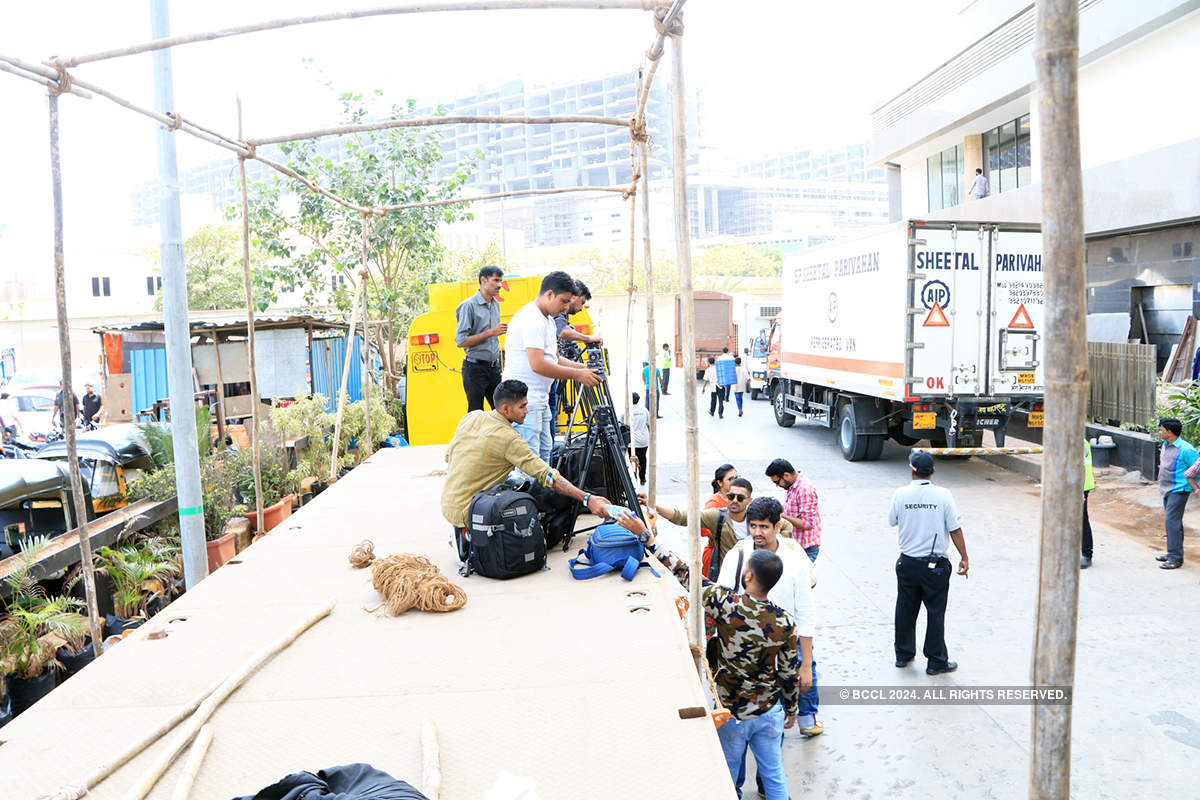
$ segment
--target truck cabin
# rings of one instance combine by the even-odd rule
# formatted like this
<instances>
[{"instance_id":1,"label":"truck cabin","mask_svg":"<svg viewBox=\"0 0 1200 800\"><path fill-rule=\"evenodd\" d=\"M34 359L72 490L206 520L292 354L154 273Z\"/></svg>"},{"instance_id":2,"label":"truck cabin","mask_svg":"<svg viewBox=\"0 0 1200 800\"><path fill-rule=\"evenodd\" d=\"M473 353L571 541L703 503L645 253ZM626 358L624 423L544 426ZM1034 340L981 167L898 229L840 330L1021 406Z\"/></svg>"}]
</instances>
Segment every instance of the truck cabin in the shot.
<instances>
[{"instance_id":1,"label":"truck cabin","mask_svg":"<svg viewBox=\"0 0 1200 800\"><path fill-rule=\"evenodd\" d=\"M91 499L93 513L104 513L126 506L128 502L125 496L127 478L138 471L153 470L156 466L148 447L137 433L135 425L119 425L79 434L76 442L82 477ZM63 462L67 459L66 441L57 441L42 446L34 456L38 459Z\"/></svg>"},{"instance_id":2,"label":"truck cabin","mask_svg":"<svg viewBox=\"0 0 1200 800\"><path fill-rule=\"evenodd\" d=\"M72 502L70 472L64 462L33 459L5 459L0 462L0 528L3 532L3 538L0 542L0 558L6 558L24 549L32 538L40 536L54 537L76 527ZM91 497L85 484L85 508L89 509L88 519L95 517L91 510Z\"/></svg>"}]
</instances>

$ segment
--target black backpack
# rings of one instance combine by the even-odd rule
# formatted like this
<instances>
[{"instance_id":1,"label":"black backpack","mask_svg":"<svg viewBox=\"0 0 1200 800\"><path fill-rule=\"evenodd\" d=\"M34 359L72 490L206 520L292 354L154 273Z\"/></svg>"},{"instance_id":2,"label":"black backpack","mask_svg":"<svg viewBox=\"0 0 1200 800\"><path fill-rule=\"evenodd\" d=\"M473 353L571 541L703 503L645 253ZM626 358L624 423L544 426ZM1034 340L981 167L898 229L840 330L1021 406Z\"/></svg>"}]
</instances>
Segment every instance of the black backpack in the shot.
<instances>
[{"instance_id":1,"label":"black backpack","mask_svg":"<svg viewBox=\"0 0 1200 800\"><path fill-rule=\"evenodd\" d=\"M474 495L468 509L467 537L469 541L467 557L460 573L465 577L474 572L490 578L507 579L538 571L546 566L546 544L536 503L529 494L502 484Z\"/></svg>"}]
</instances>

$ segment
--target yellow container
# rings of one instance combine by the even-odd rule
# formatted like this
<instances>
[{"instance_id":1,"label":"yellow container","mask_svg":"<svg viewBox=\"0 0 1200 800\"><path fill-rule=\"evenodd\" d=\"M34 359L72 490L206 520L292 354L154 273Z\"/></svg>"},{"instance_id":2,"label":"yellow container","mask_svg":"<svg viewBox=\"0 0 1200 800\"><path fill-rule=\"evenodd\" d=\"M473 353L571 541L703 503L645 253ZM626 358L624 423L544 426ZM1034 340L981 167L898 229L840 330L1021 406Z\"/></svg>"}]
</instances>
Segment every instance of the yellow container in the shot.
<instances>
[{"instance_id":1,"label":"yellow container","mask_svg":"<svg viewBox=\"0 0 1200 800\"><path fill-rule=\"evenodd\" d=\"M413 445L444 444L450 441L459 422L468 410L462 379L463 350L454 343L457 324L456 310L459 304L478 292L478 282L473 281L429 285L430 310L415 319L409 329L407 367L407 394L406 411L409 442ZM502 322L509 322L516 311L537 297L543 276L506 278L499 296ZM592 321L586 309L571 317L571 323L583 333L592 334ZM502 353L506 337L500 336Z\"/></svg>"}]
</instances>

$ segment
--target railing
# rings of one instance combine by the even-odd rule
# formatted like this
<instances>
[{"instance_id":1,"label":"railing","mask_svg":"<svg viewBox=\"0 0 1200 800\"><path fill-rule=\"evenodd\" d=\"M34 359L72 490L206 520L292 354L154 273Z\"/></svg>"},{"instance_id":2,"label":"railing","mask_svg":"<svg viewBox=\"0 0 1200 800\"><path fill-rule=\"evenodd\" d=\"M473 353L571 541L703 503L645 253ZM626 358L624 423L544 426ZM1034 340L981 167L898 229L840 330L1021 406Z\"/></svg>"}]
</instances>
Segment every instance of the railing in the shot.
<instances>
[{"instance_id":1,"label":"railing","mask_svg":"<svg viewBox=\"0 0 1200 800\"><path fill-rule=\"evenodd\" d=\"M1088 417L1112 424L1128 423L1145 426L1155 413L1157 373L1156 365L1157 349L1154 344L1131 344L1100 342L1087 342L1090 383Z\"/></svg>"}]
</instances>

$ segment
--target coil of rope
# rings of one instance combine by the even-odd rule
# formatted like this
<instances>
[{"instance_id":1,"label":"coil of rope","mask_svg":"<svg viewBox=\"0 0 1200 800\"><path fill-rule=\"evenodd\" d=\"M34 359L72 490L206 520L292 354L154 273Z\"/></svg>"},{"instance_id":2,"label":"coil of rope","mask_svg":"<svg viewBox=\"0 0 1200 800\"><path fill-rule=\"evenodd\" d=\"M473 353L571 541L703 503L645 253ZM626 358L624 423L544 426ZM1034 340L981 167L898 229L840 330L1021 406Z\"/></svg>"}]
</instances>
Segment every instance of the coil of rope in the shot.
<instances>
[{"instance_id":1,"label":"coil of rope","mask_svg":"<svg viewBox=\"0 0 1200 800\"><path fill-rule=\"evenodd\" d=\"M379 592L390 615L396 616L414 607L421 611L440 612L452 611L462 608L467 602L465 591L448 580L427 557L408 554L395 554L376 560L373 542L365 540L353 548L349 556L350 565L358 570L371 565L373 587Z\"/></svg>"}]
</instances>

